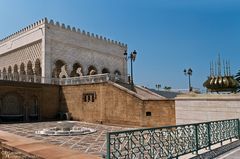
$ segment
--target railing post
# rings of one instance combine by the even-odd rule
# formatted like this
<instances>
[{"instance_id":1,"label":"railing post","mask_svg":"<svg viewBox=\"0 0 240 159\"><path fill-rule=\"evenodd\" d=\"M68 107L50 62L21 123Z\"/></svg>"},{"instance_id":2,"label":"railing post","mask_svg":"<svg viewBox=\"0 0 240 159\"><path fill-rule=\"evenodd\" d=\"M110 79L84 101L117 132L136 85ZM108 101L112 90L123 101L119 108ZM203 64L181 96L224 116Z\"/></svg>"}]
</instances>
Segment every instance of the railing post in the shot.
<instances>
[{"instance_id":1,"label":"railing post","mask_svg":"<svg viewBox=\"0 0 240 159\"><path fill-rule=\"evenodd\" d=\"M198 141L198 128L196 123L195 125L195 130L196 144L196 155L198 155L198 146L199 148Z\"/></svg>"},{"instance_id":2,"label":"railing post","mask_svg":"<svg viewBox=\"0 0 240 159\"><path fill-rule=\"evenodd\" d=\"M237 127L238 131L237 129L238 135L238 139L240 139L240 120L238 118L237 121Z\"/></svg>"},{"instance_id":3,"label":"railing post","mask_svg":"<svg viewBox=\"0 0 240 159\"><path fill-rule=\"evenodd\" d=\"M0 159L2 159L3 158L2 153L2 144L0 140Z\"/></svg>"},{"instance_id":4,"label":"railing post","mask_svg":"<svg viewBox=\"0 0 240 159\"><path fill-rule=\"evenodd\" d=\"M211 138L210 125L212 123L208 122L207 124L208 138L208 143L209 147L208 145L210 151L211 149Z\"/></svg>"},{"instance_id":5,"label":"railing post","mask_svg":"<svg viewBox=\"0 0 240 159\"><path fill-rule=\"evenodd\" d=\"M107 133L107 140L106 144L107 148L107 154L106 158L109 159L110 159L110 135L108 131Z\"/></svg>"},{"instance_id":6,"label":"railing post","mask_svg":"<svg viewBox=\"0 0 240 159\"><path fill-rule=\"evenodd\" d=\"M220 140L221 147L223 144L224 137L223 134L221 130L224 130L226 128L225 125L226 122L230 122L228 121L224 121L222 122L218 122L221 124L218 124L220 131L220 138L221 142Z\"/></svg>"}]
</instances>

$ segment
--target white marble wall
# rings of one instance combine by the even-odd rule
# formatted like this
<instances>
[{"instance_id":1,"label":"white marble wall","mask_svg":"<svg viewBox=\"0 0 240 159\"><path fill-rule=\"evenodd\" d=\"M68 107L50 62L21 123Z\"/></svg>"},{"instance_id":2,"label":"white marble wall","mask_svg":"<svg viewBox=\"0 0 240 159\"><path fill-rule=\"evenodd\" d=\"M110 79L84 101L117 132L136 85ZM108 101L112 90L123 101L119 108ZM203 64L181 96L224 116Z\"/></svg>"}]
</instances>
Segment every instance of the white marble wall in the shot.
<instances>
[{"instance_id":1,"label":"white marble wall","mask_svg":"<svg viewBox=\"0 0 240 159\"><path fill-rule=\"evenodd\" d=\"M98 73L101 73L103 68L106 68L113 74L116 70L120 71L122 75L127 76L127 66L126 61L123 54L127 48L126 46L122 46L118 44L110 43L102 39L98 39L95 37L88 36L78 32L74 32L70 30L59 27L54 25L48 24L46 31L46 58L46 65L48 65L49 70L53 70L55 62L58 60L63 60L67 65L67 71L69 75L72 70L73 64L77 62L82 65L83 69L83 74L87 75L88 71L88 67L92 65L97 68ZM51 76L51 71L47 72L46 71L46 75Z\"/></svg>"},{"instance_id":2,"label":"white marble wall","mask_svg":"<svg viewBox=\"0 0 240 159\"><path fill-rule=\"evenodd\" d=\"M8 67L11 66L13 72L13 70L15 63L18 67L18 71L20 71L20 66L22 62L25 66L25 72L26 70L27 64L30 60L32 62L33 70L34 70L35 63L38 58L41 62L41 66L42 64L42 57L43 59L42 48L44 48L45 47L42 42L44 38L44 34L45 26L46 19L42 19L20 30L5 38L0 40L0 70L3 71L4 66L8 72Z\"/></svg>"},{"instance_id":3,"label":"white marble wall","mask_svg":"<svg viewBox=\"0 0 240 159\"><path fill-rule=\"evenodd\" d=\"M0 71L5 67L12 66L12 67L16 64L25 63L25 67L29 60L34 61L39 58L41 62L42 72L42 77L52 77L52 72L54 67L54 63L58 60L66 61L68 74L72 71L72 65L77 62L81 64L83 68L83 74L86 75L88 71L88 68L91 64L97 68L98 73L101 73L103 68L109 69L110 73L114 73L116 70L120 71L122 75L127 77L127 64L123 54L127 47L125 44L105 38L101 36L95 35L84 31L66 26L57 22L49 21L45 18L40 20L1 40L0 41Z\"/></svg>"},{"instance_id":4,"label":"white marble wall","mask_svg":"<svg viewBox=\"0 0 240 159\"><path fill-rule=\"evenodd\" d=\"M176 123L179 124L184 124L200 122L219 120L227 119L240 118L240 95L235 94L217 95L212 95L208 94L210 95L181 95L177 97L175 101L176 117Z\"/></svg>"}]
</instances>

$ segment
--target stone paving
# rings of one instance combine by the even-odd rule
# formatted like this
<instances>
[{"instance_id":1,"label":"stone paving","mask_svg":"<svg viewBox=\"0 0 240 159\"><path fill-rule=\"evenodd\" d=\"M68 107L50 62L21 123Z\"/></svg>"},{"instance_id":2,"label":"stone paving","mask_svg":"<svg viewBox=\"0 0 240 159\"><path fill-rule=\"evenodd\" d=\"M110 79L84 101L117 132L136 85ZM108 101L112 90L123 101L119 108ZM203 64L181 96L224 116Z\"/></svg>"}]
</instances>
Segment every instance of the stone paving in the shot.
<instances>
[{"instance_id":1,"label":"stone paving","mask_svg":"<svg viewBox=\"0 0 240 159\"><path fill-rule=\"evenodd\" d=\"M77 150L84 153L101 156L106 153L106 133L110 131L114 131L128 129L128 127L112 126L82 122L76 122L76 126L81 126L95 129L98 131L97 132L90 134L74 136L44 136L35 134L35 131L45 129L43 128L48 128L55 127L57 123L57 121L52 121L54 122L48 122L28 123L6 124L0 124L0 130L5 131L29 138L40 140L44 142L52 144L57 145L75 150Z\"/></svg>"}]
</instances>

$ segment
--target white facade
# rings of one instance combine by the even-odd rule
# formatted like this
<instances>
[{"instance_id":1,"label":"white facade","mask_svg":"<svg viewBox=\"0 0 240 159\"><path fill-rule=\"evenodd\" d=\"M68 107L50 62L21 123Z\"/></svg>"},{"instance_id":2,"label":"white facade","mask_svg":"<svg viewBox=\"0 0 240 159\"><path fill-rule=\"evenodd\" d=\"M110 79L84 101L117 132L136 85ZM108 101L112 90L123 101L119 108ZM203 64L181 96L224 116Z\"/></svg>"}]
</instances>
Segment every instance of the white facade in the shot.
<instances>
[{"instance_id":1,"label":"white facade","mask_svg":"<svg viewBox=\"0 0 240 159\"><path fill-rule=\"evenodd\" d=\"M176 123L177 124L186 124L204 122L219 120L224 120L229 119L240 118L240 95L236 94L230 94L220 95L208 94L200 95L202 94L197 94L195 95L179 95L179 96L175 98Z\"/></svg>"},{"instance_id":2,"label":"white facade","mask_svg":"<svg viewBox=\"0 0 240 159\"><path fill-rule=\"evenodd\" d=\"M26 74L39 75L39 70L41 76L49 78L54 77L59 77L60 73L65 72L65 76L70 76L96 74L106 73L107 72L111 74L120 73L126 80L127 74L127 64L123 54L127 47L125 44L119 42L104 38L101 36L96 35L67 26L58 22L49 21L45 18L9 36L4 39L0 40L0 71L9 74Z\"/></svg>"}]
</instances>

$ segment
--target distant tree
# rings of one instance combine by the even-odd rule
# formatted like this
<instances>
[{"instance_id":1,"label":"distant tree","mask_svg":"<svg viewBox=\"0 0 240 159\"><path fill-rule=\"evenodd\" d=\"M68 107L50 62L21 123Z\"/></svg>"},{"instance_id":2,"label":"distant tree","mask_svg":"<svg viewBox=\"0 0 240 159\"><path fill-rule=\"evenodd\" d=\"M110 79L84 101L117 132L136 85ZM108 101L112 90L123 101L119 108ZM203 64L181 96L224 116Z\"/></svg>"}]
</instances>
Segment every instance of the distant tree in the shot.
<instances>
[{"instance_id":1,"label":"distant tree","mask_svg":"<svg viewBox=\"0 0 240 159\"><path fill-rule=\"evenodd\" d=\"M167 86L166 87L165 85L164 90L168 90L167 91L171 90L171 87Z\"/></svg>"},{"instance_id":2,"label":"distant tree","mask_svg":"<svg viewBox=\"0 0 240 159\"><path fill-rule=\"evenodd\" d=\"M235 74L235 79L240 82L240 71L239 69L236 75Z\"/></svg>"},{"instance_id":3,"label":"distant tree","mask_svg":"<svg viewBox=\"0 0 240 159\"><path fill-rule=\"evenodd\" d=\"M236 75L235 74L235 78L240 84L240 71L239 69ZM237 90L237 92L240 92L240 85Z\"/></svg>"}]
</instances>

